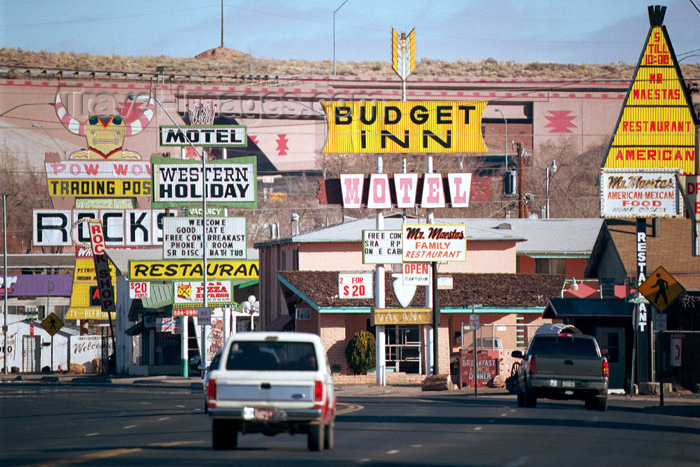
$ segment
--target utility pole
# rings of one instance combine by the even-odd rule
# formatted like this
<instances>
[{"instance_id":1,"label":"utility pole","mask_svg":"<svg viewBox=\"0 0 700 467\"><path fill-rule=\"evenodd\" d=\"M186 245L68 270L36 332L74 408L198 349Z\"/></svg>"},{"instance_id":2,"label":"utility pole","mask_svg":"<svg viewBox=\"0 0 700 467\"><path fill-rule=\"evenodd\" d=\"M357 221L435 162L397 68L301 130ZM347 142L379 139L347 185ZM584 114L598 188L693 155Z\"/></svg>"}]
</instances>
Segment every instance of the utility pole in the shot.
<instances>
[{"instance_id":1,"label":"utility pole","mask_svg":"<svg viewBox=\"0 0 700 467\"><path fill-rule=\"evenodd\" d=\"M522 143L514 143L517 154L518 160L518 194L519 214L519 218L527 218L529 214L525 200L524 187L524 160L525 150Z\"/></svg>"}]
</instances>

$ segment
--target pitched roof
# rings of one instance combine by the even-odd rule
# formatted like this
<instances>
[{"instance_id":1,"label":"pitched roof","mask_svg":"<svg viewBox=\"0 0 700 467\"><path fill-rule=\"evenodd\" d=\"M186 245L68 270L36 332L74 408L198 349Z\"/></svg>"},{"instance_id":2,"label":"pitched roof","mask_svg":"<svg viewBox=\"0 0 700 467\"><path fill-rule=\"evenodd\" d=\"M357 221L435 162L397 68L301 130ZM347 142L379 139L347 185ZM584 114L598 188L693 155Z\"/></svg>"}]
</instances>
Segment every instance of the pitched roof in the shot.
<instances>
[{"instance_id":1,"label":"pitched roof","mask_svg":"<svg viewBox=\"0 0 700 467\"><path fill-rule=\"evenodd\" d=\"M595 299L573 298L551 298L543 314L543 318L558 319L569 317L606 317L610 318L617 317L633 317L634 304L618 299Z\"/></svg>"},{"instance_id":2,"label":"pitched roof","mask_svg":"<svg viewBox=\"0 0 700 467\"><path fill-rule=\"evenodd\" d=\"M467 241L515 241L517 254L552 255L560 255L588 257L592 249L602 224L602 219L495 219L473 218L442 218L434 220L436 224L467 224ZM297 235L290 238L273 240L256 244L256 248L282 243L349 242L361 242L363 230L376 230L376 218L372 216ZM384 221L384 230L400 230L403 220L399 217L394 218L386 217ZM411 223L418 222L414 219L406 220Z\"/></svg>"},{"instance_id":3,"label":"pitched roof","mask_svg":"<svg viewBox=\"0 0 700 467\"><path fill-rule=\"evenodd\" d=\"M438 300L440 307L467 307L478 304L488 307L546 307L550 297L559 296L565 281L565 275L531 274L475 274L453 273L453 288L449 290L438 290ZM375 304L374 299L349 300L338 298L338 271L282 271L277 274L282 278L283 285L287 283L293 292L301 294L318 307L369 307ZM387 272L385 279L386 307L401 307L393 292L391 273ZM420 308L425 302L425 287L418 287L411 306Z\"/></svg>"},{"instance_id":4,"label":"pitched roof","mask_svg":"<svg viewBox=\"0 0 700 467\"><path fill-rule=\"evenodd\" d=\"M650 274L661 265L688 290L695 290L700 289L700 256L692 256L693 228L691 219L683 218L676 219L666 218L659 218L656 235L654 235L651 221L647 221L647 236L646 269ZM593 274L600 264L606 243L612 242L617 253L628 276L633 276L636 272L637 265L636 220L606 219L586 269L586 278Z\"/></svg>"}]
</instances>

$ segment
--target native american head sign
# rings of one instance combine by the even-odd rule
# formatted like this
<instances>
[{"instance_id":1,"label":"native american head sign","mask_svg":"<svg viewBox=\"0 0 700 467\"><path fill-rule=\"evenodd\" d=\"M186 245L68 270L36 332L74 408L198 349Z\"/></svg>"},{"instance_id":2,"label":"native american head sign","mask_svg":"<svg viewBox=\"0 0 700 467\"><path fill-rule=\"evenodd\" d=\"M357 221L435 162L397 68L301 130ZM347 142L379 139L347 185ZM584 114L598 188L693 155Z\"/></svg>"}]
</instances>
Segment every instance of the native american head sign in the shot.
<instances>
[{"instance_id":1,"label":"native american head sign","mask_svg":"<svg viewBox=\"0 0 700 467\"><path fill-rule=\"evenodd\" d=\"M88 148L77 151L71 154L70 159L95 159L99 160L130 159L140 159L140 154L123 149L124 137L139 134L149 123L154 115L155 105L153 95L149 96L144 110L139 112L135 109L139 106L138 98L133 101L127 101L120 110L118 115L89 115L85 121L80 121L68 112L63 102L59 88L56 94L55 103L55 111L60 121L67 130L74 134L86 137Z\"/></svg>"}]
</instances>

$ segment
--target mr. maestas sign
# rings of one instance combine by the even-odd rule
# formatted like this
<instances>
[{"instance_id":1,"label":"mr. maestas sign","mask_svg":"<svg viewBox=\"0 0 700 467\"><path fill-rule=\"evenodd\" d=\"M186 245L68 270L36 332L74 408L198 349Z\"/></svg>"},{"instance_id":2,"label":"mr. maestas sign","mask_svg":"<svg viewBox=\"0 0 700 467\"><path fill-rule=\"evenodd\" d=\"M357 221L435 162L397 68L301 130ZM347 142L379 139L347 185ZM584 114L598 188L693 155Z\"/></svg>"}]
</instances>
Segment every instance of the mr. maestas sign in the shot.
<instances>
[{"instance_id":1,"label":"mr. maestas sign","mask_svg":"<svg viewBox=\"0 0 700 467\"><path fill-rule=\"evenodd\" d=\"M403 224L402 231L403 262L435 262L466 261L466 224Z\"/></svg>"},{"instance_id":2,"label":"mr. maestas sign","mask_svg":"<svg viewBox=\"0 0 700 467\"><path fill-rule=\"evenodd\" d=\"M353 102L335 101L323 103L324 110L328 116L329 135L327 145L322 152L327 153L459 153L463 152L478 153L488 152L482 137L481 120L487 102L404 101L365 101Z\"/></svg>"}]
</instances>

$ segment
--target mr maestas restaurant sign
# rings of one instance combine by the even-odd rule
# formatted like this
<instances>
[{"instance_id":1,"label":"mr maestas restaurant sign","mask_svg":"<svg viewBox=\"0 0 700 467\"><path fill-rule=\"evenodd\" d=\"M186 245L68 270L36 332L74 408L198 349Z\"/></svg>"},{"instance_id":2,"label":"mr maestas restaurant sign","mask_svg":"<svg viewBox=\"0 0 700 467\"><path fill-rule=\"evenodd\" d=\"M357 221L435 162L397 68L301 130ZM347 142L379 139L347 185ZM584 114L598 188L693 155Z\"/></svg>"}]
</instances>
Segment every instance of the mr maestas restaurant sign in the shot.
<instances>
[{"instance_id":1,"label":"mr maestas restaurant sign","mask_svg":"<svg viewBox=\"0 0 700 467\"><path fill-rule=\"evenodd\" d=\"M466 261L466 224L402 224L402 257L404 262L441 262Z\"/></svg>"},{"instance_id":2,"label":"mr maestas restaurant sign","mask_svg":"<svg viewBox=\"0 0 700 467\"><path fill-rule=\"evenodd\" d=\"M667 217L677 217L683 212L682 199L680 195L679 186L677 175L678 169L633 170L629 169L602 169L601 174L601 216L608 218Z\"/></svg>"}]
</instances>

